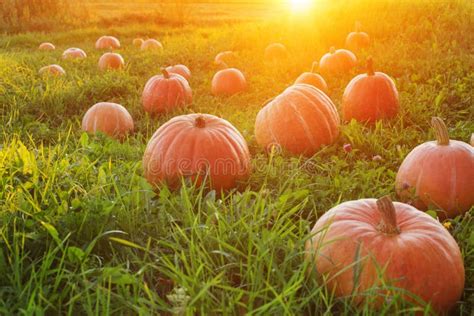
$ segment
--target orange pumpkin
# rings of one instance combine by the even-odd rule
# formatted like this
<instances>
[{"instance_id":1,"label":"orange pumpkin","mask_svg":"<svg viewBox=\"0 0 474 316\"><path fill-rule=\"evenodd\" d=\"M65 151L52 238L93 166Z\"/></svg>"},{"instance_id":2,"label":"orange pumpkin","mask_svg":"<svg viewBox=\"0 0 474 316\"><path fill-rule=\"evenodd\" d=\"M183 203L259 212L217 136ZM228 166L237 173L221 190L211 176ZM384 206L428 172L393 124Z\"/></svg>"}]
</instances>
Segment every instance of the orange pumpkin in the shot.
<instances>
[{"instance_id":1,"label":"orange pumpkin","mask_svg":"<svg viewBox=\"0 0 474 316\"><path fill-rule=\"evenodd\" d=\"M82 59L87 57L87 55L82 49L78 48L68 48L63 52L62 57L64 59Z\"/></svg>"},{"instance_id":2,"label":"orange pumpkin","mask_svg":"<svg viewBox=\"0 0 474 316\"><path fill-rule=\"evenodd\" d=\"M300 83L312 85L327 94L328 90L328 87L326 82L322 76L316 73L316 72L318 68L318 62L314 62L312 66L312 68L311 72L305 72L300 75L296 80L294 84L302 84Z\"/></svg>"},{"instance_id":3,"label":"orange pumpkin","mask_svg":"<svg viewBox=\"0 0 474 316\"><path fill-rule=\"evenodd\" d=\"M289 53L287 49L283 44L279 43L273 43L269 45L268 45L265 50L264 55L265 60L272 62L283 60L289 57Z\"/></svg>"},{"instance_id":4,"label":"orange pumpkin","mask_svg":"<svg viewBox=\"0 0 474 316\"><path fill-rule=\"evenodd\" d=\"M55 50L55 46L51 43L47 42L43 43L41 43L38 48L39 50L43 50L48 51Z\"/></svg>"},{"instance_id":5,"label":"orange pumpkin","mask_svg":"<svg viewBox=\"0 0 474 316\"><path fill-rule=\"evenodd\" d=\"M102 36L97 40L95 45L96 49L116 49L120 48L120 41L116 38L112 36Z\"/></svg>"},{"instance_id":6,"label":"orange pumpkin","mask_svg":"<svg viewBox=\"0 0 474 316\"><path fill-rule=\"evenodd\" d=\"M474 204L474 148L468 144L458 140L450 140L445 124L439 117L432 118L432 124L435 130L437 141L432 141L421 144L412 150L403 161L396 176L396 189L401 198L414 204L418 209L426 210L429 206L439 210L438 215L442 218L448 217L452 218L469 210Z\"/></svg>"},{"instance_id":7,"label":"orange pumpkin","mask_svg":"<svg viewBox=\"0 0 474 316\"><path fill-rule=\"evenodd\" d=\"M149 79L144 88L142 96L142 103L145 110L146 111L152 114L157 114L171 111L173 109L186 106L192 102L192 91L187 80L179 74L170 74L164 67L162 70L163 75L156 75Z\"/></svg>"},{"instance_id":8,"label":"orange pumpkin","mask_svg":"<svg viewBox=\"0 0 474 316\"><path fill-rule=\"evenodd\" d=\"M133 42L133 46L140 48L144 41L142 38L134 38L132 44Z\"/></svg>"},{"instance_id":9,"label":"orange pumpkin","mask_svg":"<svg viewBox=\"0 0 474 316\"><path fill-rule=\"evenodd\" d=\"M41 68L40 69L38 73L41 75L49 75L60 76L65 75L65 71L61 66L56 64L52 64L52 65L45 66Z\"/></svg>"},{"instance_id":10,"label":"orange pumpkin","mask_svg":"<svg viewBox=\"0 0 474 316\"><path fill-rule=\"evenodd\" d=\"M141 50L163 50L163 45L158 41L154 39L146 39L141 45Z\"/></svg>"},{"instance_id":11,"label":"orange pumpkin","mask_svg":"<svg viewBox=\"0 0 474 316\"><path fill-rule=\"evenodd\" d=\"M355 31L348 34L346 38L346 47L351 50L356 51L358 51L367 48L370 44L370 39L367 33L363 32L360 31L361 26L360 22L356 22L355 27Z\"/></svg>"},{"instance_id":12,"label":"orange pumpkin","mask_svg":"<svg viewBox=\"0 0 474 316\"><path fill-rule=\"evenodd\" d=\"M124 60L120 54L114 53L105 53L100 57L98 65L99 69L103 71L105 70L114 69L120 69L124 67Z\"/></svg>"},{"instance_id":13,"label":"orange pumpkin","mask_svg":"<svg viewBox=\"0 0 474 316\"><path fill-rule=\"evenodd\" d=\"M372 123L378 120L392 118L396 116L399 110L399 98L397 89L393 80L387 74L380 72L374 72L373 67L373 62L370 56L367 61L367 73L358 75L352 79L345 89L343 96L342 105L343 118L346 122L354 119L361 122L368 122Z\"/></svg>"},{"instance_id":14,"label":"orange pumpkin","mask_svg":"<svg viewBox=\"0 0 474 316\"><path fill-rule=\"evenodd\" d=\"M124 138L128 133L132 133L134 128L134 123L132 118L128 111L122 106L116 103L102 102L94 105L85 113L82 122L82 129L90 133L102 132L112 137L120 139Z\"/></svg>"},{"instance_id":15,"label":"orange pumpkin","mask_svg":"<svg viewBox=\"0 0 474 316\"><path fill-rule=\"evenodd\" d=\"M430 216L409 205L391 201L388 196L378 200L367 199L345 202L333 208L320 217L312 230L311 237L306 244L306 259L313 262L319 275L324 276L329 291L339 297L354 297L354 304L360 304L367 298L374 308L380 307L385 295L390 296L395 290L406 300L416 304L418 303L404 291L410 292L428 303L439 313L446 312L453 307L463 292L465 276L462 256L456 241L442 225ZM384 284L394 285L394 288L384 290ZM387 283L382 283L382 279ZM375 292L365 292L371 290Z\"/></svg>"},{"instance_id":16,"label":"orange pumpkin","mask_svg":"<svg viewBox=\"0 0 474 316\"><path fill-rule=\"evenodd\" d=\"M226 120L207 114L190 114L175 117L160 127L153 135L146 148L143 160L144 171L146 179L153 185L165 183L174 189L179 187L183 178L189 178L198 185L202 185L207 176L211 189L219 190L227 190L237 187L239 181L247 179L251 171L250 156L246 141L235 127Z\"/></svg>"},{"instance_id":17,"label":"orange pumpkin","mask_svg":"<svg viewBox=\"0 0 474 316\"><path fill-rule=\"evenodd\" d=\"M255 124L255 134L257 143L268 150L275 146L284 149L290 153L296 155L302 155L311 156L317 152L322 145L332 144L338 138L340 121L336 108L328 96L318 89L306 84L296 84L288 88L281 94L266 104L258 113Z\"/></svg>"},{"instance_id":18,"label":"orange pumpkin","mask_svg":"<svg viewBox=\"0 0 474 316\"><path fill-rule=\"evenodd\" d=\"M189 68L184 65L180 64L172 66L170 66L166 67L166 70L170 73L178 74L185 78L185 79L189 81L191 77L191 73L189 69Z\"/></svg>"},{"instance_id":19,"label":"orange pumpkin","mask_svg":"<svg viewBox=\"0 0 474 316\"><path fill-rule=\"evenodd\" d=\"M217 54L214 60L214 63L217 65L221 65L227 67L227 65L232 64L235 60L237 57L236 53L235 53L232 51L224 51Z\"/></svg>"},{"instance_id":20,"label":"orange pumpkin","mask_svg":"<svg viewBox=\"0 0 474 316\"><path fill-rule=\"evenodd\" d=\"M213 95L220 96L228 96L236 94L243 91L247 89L247 83L245 77L241 71L235 68L228 68L219 71L215 74L212 80L211 87L211 91Z\"/></svg>"},{"instance_id":21,"label":"orange pumpkin","mask_svg":"<svg viewBox=\"0 0 474 316\"><path fill-rule=\"evenodd\" d=\"M349 71L356 66L357 62L357 58L351 51L344 49L339 49L337 50L333 47L331 47L330 52L322 56L319 63L319 69L323 75L331 75L345 73Z\"/></svg>"}]
</instances>

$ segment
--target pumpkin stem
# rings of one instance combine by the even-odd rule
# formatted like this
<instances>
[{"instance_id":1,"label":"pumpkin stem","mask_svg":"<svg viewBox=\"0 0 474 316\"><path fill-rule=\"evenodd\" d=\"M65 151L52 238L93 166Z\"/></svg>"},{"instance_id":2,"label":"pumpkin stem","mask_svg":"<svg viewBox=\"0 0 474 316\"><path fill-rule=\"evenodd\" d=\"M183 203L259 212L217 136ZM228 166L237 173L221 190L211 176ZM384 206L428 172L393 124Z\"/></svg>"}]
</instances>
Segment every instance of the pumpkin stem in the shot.
<instances>
[{"instance_id":1,"label":"pumpkin stem","mask_svg":"<svg viewBox=\"0 0 474 316\"><path fill-rule=\"evenodd\" d=\"M202 128L204 128L206 125L206 121L203 115L198 115L195 119L195 127Z\"/></svg>"},{"instance_id":2,"label":"pumpkin stem","mask_svg":"<svg viewBox=\"0 0 474 316\"><path fill-rule=\"evenodd\" d=\"M162 67L164 68L161 68L162 73L164 78L167 79L171 78L170 77L170 75L169 72L165 69L167 68Z\"/></svg>"},{"instance_id":3,"label":"pumpkin stem","mask_svg":"<svg viewBox=\"0 0 474 316\"><path fill-rule=\"evenodd\" d=\"M311 73L312 71L312 73L316 73L319 66L319 63L316 61L314 61L312 65Z\"/></svg>"},{"instance_id":4,"label":"pumpkin stem","mask_svg":"<svg viewBox=\"0 0 474 316\"><path fill-rule=\"evenodd\" d=\"M334 46L331 46L330 49L330 53L333 54L334 54L336 50Z\"/></svg>"},{"instance_id":5,"label":"pumpkin stem","mask_svg":"<svg viewBox=\"0 0 474 316\"><path fill-rule=\"evenodd\" d=\"M356 21L355 24L355 32L360 32L361 28L361 25L360 21Z\"/></svg>"},{"instance_id":6,"label":"pumpkin stem","mask_svg":"<svg viewBox=\"0 0 474 316\"><path fill-rule=\"evenodd\" d=\"M431 123L433 128L434 128L438 144L439 145L449 145L449 136L447 128L444 122L441 118L437 117L432 117Z\"/></svg>"},{"instance_id":7,"label":"pumpkin stem","mask_svg":"<svg viewBox=\"0 0 474 316\"><path fill-rule=\"evenodd\" d=\"M377 206L378 210L381 214L381 222L379 223L378 230L386 234L392 235L399 234L400 230L397 224L396 211L393 202L389 196L384 196L376 201Z\"/></svg>"},{"instance_id":8,"label":"pumpkin stem","mask_svg":"<svg viewBox=\"0 0 474 316\"><path fill-rule=\"evenodd\" d=\"M367 73L369 76L373 76L375 73L373 67L373 60L372 56L369 56L367 59Z\"/></svg>"}]
</instances>

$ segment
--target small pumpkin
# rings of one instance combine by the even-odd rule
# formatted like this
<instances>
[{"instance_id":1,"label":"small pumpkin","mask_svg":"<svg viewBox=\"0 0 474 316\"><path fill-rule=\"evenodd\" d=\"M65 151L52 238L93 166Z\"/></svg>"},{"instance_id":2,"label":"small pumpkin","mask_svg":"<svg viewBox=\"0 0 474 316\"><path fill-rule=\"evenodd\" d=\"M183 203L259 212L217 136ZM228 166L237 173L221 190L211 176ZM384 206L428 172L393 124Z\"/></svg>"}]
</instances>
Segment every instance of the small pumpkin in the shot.
<instances>
[{"instance_id":1,"label":"small pumpkin","mask_svg":"<svg viewBox=\"0 0 474 316\"><path fill-rule=\"evenodd\" d=\"M166 69L162 68L162 75L156 75L149 79L144 88L142 95L142 103L145 110L151 114L158 114L171 111L172 110L180 107L184 107L192 102L192 91L187 80L182 76L177 74L169 73Z\"/></svg>"},{"instance_id":2,"label":"small pumpkin","mask_svg":"<svg viewBox=\"0 0 474 316\"><path fill-rule=\"evenodd\" d=\"M188 67L184 65L180 64L172 66L170 66L166 67L166 70L170 73L178 74L185 78L185 79L189 81L191 77L191 73Z\"/></svg>"},{"instance_id":3,"label":"small pumpkin","mask_svg":"<svg viewBox=\"0 0 474 316\"><path fill-rule=\"evenodd\" d=\"M329 75L340 74L348 72L357 65L357 59L353 52L345 49L337 49L337 50L333 47L331 47L329 52L322 56L319 63L319 69L323 75Z\"/></svg>"},{"instance_id":4,"label":"small pumpkin","mask_svg":"<svg viewBox=\"0 0 474 316\"><path fill-rule=\"evenodd\" d=\"M87 132L92 133L101 132L106 134L111 137L122 139L128 134L133 132L134 127L134 123L132 118L128 111L124 107L119 104L107 102L101 102L92 106L85 114L82 121L82 129Z\"/></svg>"},{"instance_id":5,"label":"small pumpkin","mask_svg":"<svg viewBox=\"0 0 474 316\"><path fill-rule=\"evenodd\" d=\"M38 48L40 50L48 51L55 50L55 46L52 43L46 42L42 43L41 43Z\"/></svg>"},{"instance_id":6,"label":"small pumpkin","mask_svg":"<svg viewBox=\"0 0 474 316\"><path fill-rule=\"evenodd\" d=\"M162 51L163 49L163 45L158 41L154 39L146 39L141 45L141 50L158 50Z\"/></svg>"},{"instance_id":7,"label":"small pumpkin","mask_svg":"<svg viewBox=\"0 0 474 316\"><path fill-rule=\"evenodd\" d=\"M289 53L285 45L284 45L280 43L273 43L269 45L268 45L265 50L264 55L265 60L268 61L272 62L279 61L286 59L289 57Z\"/></svg>"},{"instance_id":8,"label":"small pumpkin","mask_svg":"<svg viewBox=\"0 0 474 316\"><path fill-rule=\"evenodd\" d=\"M116 37L110 36L102 36L96 41L95 45L96 49L116 49L120 48L120 42Z\"/></svg>"},{"instance_id":9,"label":"small pumpkin","mask_svg":"<svg viewBox=\"0 0 474 316\"><path fill-rule=\"evenodd\" d=\"M246 90L247 84L245 77L241 71L235 68L227 68L219 71L214 75L211 84L211 91L213 95L220 96L230 96Z\"/></svg>"},{"instance_id":10,"label":"small pumpkin","mask_svg":"<svg viewBox=\"0 0 474 316\"><path fill-rule=\"evenodd\" d=\"M214 63L217 65L226 65L233 64L237 57L236 53L232 51L224 51L217 54L214 60Z\"/></svg>"},{"instance_id":11,"label":"small pumpkin","mask_svg":"<svg viewBox=\"0 0 474 316\"><path fill-rule=\"evenodd\" d=\"M144 41L142 38L134 38L132 42L133 46L140 48Z\"/></svg>"},{"instance_id":12,"label":"small pumpkin","mask_svg":"<svg viewBox=\"0 0 474 316\"><path fill-rule=\"evenodd\" d=\"M82 59L87 57L87 55L82 49L78 48L68 48L63 52L62 57L64 59Z\"/></svg>"},{"instance_id":13,"label":"small pumpkin","mask_svg":"<svg viewBox=\"0 0 474 316\"><path fill-rule=\"evenodd\" d=\"M340 119L335 106L328 96L320 90L310 85L304 84L295 84L286 89L283 93L267 103L258 113L255 124L255 134L257 143L264 148L271 151L274 146L283 149L294 155L299 155L312 156L319 150L321 146L332 144L337 139L339 132Z\"/></svg>"},{"instance_id":14,"label":"small pumpkin","mask_svg":"<svg viewBox=\"0 0 474 316\"><path fill-rule=\"evenodd\" d=\"M105 70L116 69L120 69L124 67L124 60L120 54L114 53L104 53L100 58L98 64L99 69L103 71Z\"/></svg>"},{"instance_id":15,"label":"small pumpkin","mask_svg":"<svg viewBox=\"0 0 474 316\"><path fill-rule=\"evenodd\" d=\"M368 34L364 32L361 31L361 26L360 22L356 22L355 27L355 31L348 34L345 41L346 47L350 50L354 51L358 51L367 48L370 44L370 38Z\"/></svg>"},{"instance_id":16,"label":"small pumpkin","mask_svg":"<svg viewBox=\"0 0 474 316\"><path fill-rule=\"evenodd\" d=\"M225 120L210 114L190 114L175 117L163 125L156 131L147 145L143 159L144 173L147 180L153 185L159 185L165 183L174 190L179 187L183 178L189 178L198 185L203 185L207 175L209 182L210 188L218 191L231 189L237 187L239 182L248 178L251 171L250 156L247 143L240 133L232 124Z\"/></svg>"},{"instance_id":17,"label":"small pumpkin","mask_svg":"<svg viewBox=\"0 0 474 316\"><path fill-rule=\"evenodd\" d=\"M318 74L317 73L318 66L318 62L313 62L311 72L305 72L300 75L296 80L294 84L302 84L300 83L312 85L327 94L328 90L328 87L326 82L322 76Z\"/></svg>"},{"instance_id":18,"label":"small pumpkin","mask_svg":"<svg viewBox=\"0 0 474 316\"><path fill-rule=\"evenodd\" d=\"M417 146L406 157L399 168L396 178L396 186L397 192L402 199L413 204L418 208L423 210L433 207L439 210L438 215L442 218L453 218L468 211L474 204L474 148L465 142L449 139L448 131L442 119L434 116L432 123L436 136L437 141L430 141Z\"/></svg>"},{"instance_id":19,"label":"small pumpkin","mask_svg":"<svg viewBox=\"0 0 474 316\"><path fill-rule=\"evenodd\" d=\"M362 304L366 299L375 308L380 306L385 295L389 295L394 289L383 289L385 284L398 288L404 299L417 305L417 302L404 291L414 294L431 305L438 313L444 313L451 309L461 297L464 287L465 275L462 256L456 241L440 223L427 214L407 204L394 202L388 196L378 200L367 199L345 202L331 209L319 218L312 230L311 237L306 244L306 259L313 263L319 275L324 276L327 288L338 297L353 297L355 304Z\"/></svg>"},{"instance_id":20,"label":"small pumpkin","mask_svg":"<svg viewBox=\"0 0 474 316\"><path fill-rule=\"evenodd\" d=\"M45 66L41 68L40 68L38 73L41 75L49 75L60 76L65 75L66 72L65 71L61 66L56 64L52 64L52 65Z\"/></svg>"},{"instance_id":21,"label":"small pumpkin","mask_svg":"<svg viewBox=\"0 0 474 316\"><path fill-rule=\"evenodd\" d=\"M399 97L397 89L393 80L387 74L380 72L374 72L373 65L373 61L370 56L367 61L367 72L364 74L360 74L352 79L345 89L343 96L342 105L343 118L346 122L354 119L361 122L367 122L372 123L378 120L392 118L396 116L399 110Z\"/></svg>"}]
</instances>

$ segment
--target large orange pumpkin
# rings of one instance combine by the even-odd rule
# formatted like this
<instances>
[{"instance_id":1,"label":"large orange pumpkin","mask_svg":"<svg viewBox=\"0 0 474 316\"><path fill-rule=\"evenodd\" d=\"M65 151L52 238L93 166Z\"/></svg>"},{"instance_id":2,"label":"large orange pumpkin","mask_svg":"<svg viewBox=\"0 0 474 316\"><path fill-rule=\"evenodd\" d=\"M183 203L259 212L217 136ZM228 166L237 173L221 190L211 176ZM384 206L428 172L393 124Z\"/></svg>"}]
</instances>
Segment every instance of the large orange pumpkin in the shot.
<instances>
[{"instance_id":1,"label":"large orange pumpkin","mask_svg":"<svg viewBox=\"0 0 474 316\"><path fill-rule=\"evenodd\" d=\"M345 89L343 96L342 105L343 118L346 122L354 119L361 122L374 122L381 119L387 119L392 118L397 115L399 108L399 98L397 89L393 80L387 74L380 72L374 72L372 58L369 57L367 61L367 73L358 75L352 79Z\"/></svg>"},{"instance_id":2,"label":"large orange pumpkin","mask_svg":"<svg viewBox=\"0 0 474 316\"><path fill-rule=\"evenodd\" d=\"M241 71L235 68L228 68L219 71L215 74L212 80L211 86L211 90L213 95L228 96L244 91L247 87L247 83L245 77Z\"/></svg>"},{"instance_id":3,"label":"large orange pumpkin","mask_svg":"<svg viewBox=\"0 0 474 316\"><path fill-rule=\"evenodd\" d=\"M54 64L46 66L45 66L41 68L40 69L38 73L41 75L48 75L61 76L65 74L65 71L60 65Z\"/></svg>"},{"instance_id":4,"label":"large orange pumpkin","mask_svg":"<svg viewBox=\"0 0 474 316\"><path fill-rule=\"evenodd\" d=\"M82 59L87 57L87 55L82 49L78 48L68 48L63 52L62 57L64 59Z\"/></svg>"},{"instance_id":5,"label":"large orange pumpkin","mask_svg":"<svg viewBox=\"0 0 474 316\"><path fill-rule=\"evenodd\" d=\"M103 70L116 69L120 69L124 67L124 60L120 54L114 53L104 53L100 58L98 64L99 69L105 71Z\"/></svg>"},{"instance_id":6,"label":"large orange pumpkin","mask_svg":"<svg viewBox=\"0 0 474 316\"><path fill-rule=\"evenodd\" d=\"M389 296L395 291L407 300L417 304L405 291L410 292L433 306L436 311L442 313L453 307L463 292L465 276L462 256L456 241L442 225L430 216L407 204L397 202L393 203L388 196L378 200L367 199L345 202L333 208L320 217L311 232L311 238L306 242L307 259L314 263L318 274L324 276L328 289L338 297L349 297L353 295L355 304L359 304L367 299L375 308L381 305L384 296ZM384 284L392 285L400 290L384 289Z\"/></svg>"},{"instance_id":7,"label":"large orange pumpkin","mask_svg":"<svg viewBox=\"0 0 474 316\"><path fill-rule=\"evenodd\" d=\"M288 88L281 94L266 104L258 113L255 124L255 134L257 142L259 145L269 150L274 146L280 147L294 155L302 155L311 156L317 152L322 145L332 144L338 138L340 121L336 108L328 96L318 89L306 84L296 84Z\"/></svg>"},{"instance_id":8,"label":"large orange pumpkin","mask_svg":"<svg viewBox=\"0 0 474 316\"><path fill-rule=\"evenodd\" d=\"M162 51L163 49L163 45L158 41L154 39L146 39L141 45L141 50L158 50Z\"/></svg>"},{"instance_id":9,"label":"large orange pumpkin","mask_svg":"<svg viewBox=\"0 0 474 316\"><path fill-rule=\"evenodd\" d=\"M283 60L289 57L289 53L285 45L284 45L280 43L272 43L266 47L264 54L265 60L268 61L272 62L279 61Z\"/></svg>"},{"instance_id":10,"label":"large orange pumpkin","mask_svg":"<svg viewBox=\"0 0 474 316\"><path fill-rule=\"evenodd\" d=\"M251 171L250 156L246 141L235 127L226 120L207 114L190 114L175 117L160 127L153 135L146 148L143 160L145 177L151 184L156 185L166 183L172 188L178 188L183 178L188 178L202 186L207 175L211 188L219 191L237 187L239 181L244 180L248 177Z\"/></svg>"},{"instance_id":11,"label":"large orange pumpkin","mask_svg":"<svg viewBox=\"0 0 474 316\"><path fill-rule=\"evenodd\" d=\"M82 129L90 133L102 132L112 137L120 139L124 138L129 133L133 132L134 127L134 123L132 118L128 111L122 106L116 103L102 102L94 105L85 113L82 122Z\"/></svg>"},{"instance_id":12,"label":"large orange pumpkin","mask_svg":"<svg viewBox=\"0 0 474 316\"><path fill-rule=\"evenodd\" d=\"M357 58L351 51L344 49L339 49L337 50L333 47L331 47L329 52L322 56L319 63L319 69L323 75L330 75L346 73L356 66L357 62Z\"/></svg>"},{"instance_id":13,"label":"large orange pumpkin","mask_svg":"<svg viewBox=\"0 0 474 316\"><path fill-rule=\"evenodd\" d=\"M120 48L120 41L116 38L112 36L102 36L96 41L95 45L96 49L116 49Z\"/></svg>"},{"instance_id":14,"label":"large orange pumpkin","mask_svg":"<svg viewBox=\"0 0 474 316\"><path fill-rule=\"evenodd\" d=\"M232 65L232 63L236 60L237 56L233 51L225 51L218 53L215 58L214 61L215 64L227 67L227 65Z\"/></svg>"},{"instance_id":15,"label":"large orange pumpkin","mask_svg":"<svg viewBox=\"0 0 474 316\"><path fill-rule=\"evenodd\" d=\"M55 50L55 46L51 43L47 42L43 43L41 43L38 48L39 50L43 50L48 51Z\"/></svg>"},{"instance_id":16,"label":"large orange pumpkin","mask_svg":"<svg viewBox=\"0 0 474 316\"><path fill-rule=\"evenodd\" d=\"M164 67L162 70L163 75L156 75L149 79L144 88L142 95L142 103L145 110L146 111L152 114L157 114L170 111L176 108L183 107L191 103L192 101L192 91L187 80L179 74L170 74Z\"/></svg>"},{"instance_id":17,"label":"large orange pumpkin","mask_svg":"<svg viewBox=\"0 0 474 316\"><path fill-rule=\"evenodd\" d=\"M189 81L191 77L191 73L188 67L184 65L180 64L172 66L170 66L166 67L166 70L170 73L178 74L185 78L185 79Z\"/></svg>"},{"instance_id":18,"label":"large orange pumpkin","mask_svg":"<svg viewBox=\"0 0 474 316\"><path fill-rule=\"evenodd\" d=\"M144 41L142 38L134 38L132 42L133 46L140 48Z\"/></svg>"},{"instance_id":19,"label":"large orange pumpkin","mask_svg":"<svg viewBox=\"0 0 474 316\"><path fill-rule=\"evenodd\" d=\"M468 144L458 140L450 140L445 124L439 117L432 118L432 124L435 130L437 141L432 141L421 144L412 150L403 161L396 176L396 189L401 198L414 204L417 208L425 210L429 207L439 210L438 215L442 218L448 217L452 218L469 210L474 204L474 148Z\"/></svg>"},{"instance_id":20,"label":"large orange pumpkin","mask_svg":"<svg viewBox=\"0 0 474 316\"><path fill-rule=\"evenodd\" d=\"M361 31L361 24L358 22L356 22L355 27L355 31L348 34L346 38L346 47L351 50L356 51L367 48L370 44L370 39L367 33Z\"/></svg>"},{"instance_id":21,"label":"large orange pumpkin","mask_svg":"<svg viewBox=\"0 0 474 316\"><path fill-rule=\"evenodd\" d=\"M295 84L297 84L302 83L311 85L319 89L325 93L327 94L328 90L328 87L326 82L322 76L318 74L317 73L318 66L318 62L314 62L312 66L312 68L311 72L305 72L303 73L296 79Z\"/></svg>"}]
</instances>

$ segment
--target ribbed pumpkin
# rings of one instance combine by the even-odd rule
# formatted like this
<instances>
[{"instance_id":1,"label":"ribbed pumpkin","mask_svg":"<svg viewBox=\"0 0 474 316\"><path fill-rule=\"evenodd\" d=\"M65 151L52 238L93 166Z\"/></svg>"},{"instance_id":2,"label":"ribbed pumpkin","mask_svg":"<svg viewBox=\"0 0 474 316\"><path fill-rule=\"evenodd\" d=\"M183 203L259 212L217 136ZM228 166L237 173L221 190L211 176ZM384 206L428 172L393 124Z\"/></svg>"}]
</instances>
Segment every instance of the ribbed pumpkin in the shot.
<instances>
[{"instance_id":1,"label":"ribbed pumpkin","mask_svg":"<svg viewBox=\"0 0 474 316\"><path fill-rule=\"evenodd\" d=\"M247 83L245 77L241 71L235 68L229 68L218 71L215 75L212 80L211 87L211 91L213 95L220 96L229 96L244 91L247 87Z\"/></svg>"},{"instance_id":2,"label":"ribbed pumpkin","mask_svg":"<svg viewBox=\"0 0 474 316\"><path fill-rule=\"evenodd\" d=\"M361 31L361 26L360 22L356 22L355 25L355 31L348 34L346 38L345 45L347 48L353 51L358 51L367 48L370 44L370 39L368 34L364 32Z\"/></svg>"},{"instance_id":3,"label":"ribbed pumpkin","mask_svg":"<svg viewBox=\"0 0 474 316\"><path fill-rule=\"evenodd\" d=\"M185 78L185 79L189 81L191 77L191 73L188 67L184 65L180 64L172 66L170 66L166 67L166 70L170 73L178 74Z\"/></svg>"},{"instance_id":4,"label":"ribbed pumpkin","mask_svg":"<svg viewBox=\"0 0 474 316\"><path fill-rule=\"evenodd\" d=\"M102 36L96 41L95 45L96 49L116 49L120 48L120 41L116 38L112 36Z\"/></svg>"},{"instance_id":5,"label":"ribbed pumpkin","mask_svg":"<svg viewBox=\"0 0 474 316\"><path fill-rule=\"evenodd\" d=\"M342 111L344 120L349 121L352 119L362 122L368 122L372 123L378 120L392 118L396 116L399 110L399 98L397 89L393 80L387 74L380 72L374 72L372 59L370 56L367 61L367 73L358 75L352 79L345 89L342 102Z\"/></svg>"},{"instance_id":6,"label":"ribbed pumpkin","mask_svg":"<svg viewBox=\"0 0 474 316\"><path fill-rule=\"evenodd\" d=\"M218 191L231 189L237 187L239 181L247 179L251 171L250 156L246 141L235 127L226 120L207 114L190 114L175 117L160 127L153 135L146 148L143 160L144 171L146 179L153 185L165 183L174 189L179 187L183 177L190 179L198 185L202 185L207 176L210 183L210 188Z\"/></svg>"},{"instance_id":7,"label":"ribbed pumpkin","mask_svg":"<svg viewBox=\"0 0 474 316\"><path fill-rule=\"evenodd\" d=\"M158 41L154 39L146 39L141 45L141 50L163 50L163 45Z\"/></svg>"},{"instance_id":8,"label":"ribbed pumpkin","mask_svg":"<svg viewBox=\"0 0 474 316\"><path fill-rule=\"evenodd\" d=\"M62 57L64 59L82 59L87 57L87 55L82 49L78 48L68 48L63 52Z\"/></svg>"},{"instance_id":9,"label":"ribbed pumpkin","mask_svg":"<svg viewBox=\"0 0 474 316\"><path fill-rule=\"evenodd\" d=\"M65 74L65 71L60 65L54 64L46 66L45 66L41 68L40 69L38 73L41 75L48 75L61 76Z\"/></svg>"},{"instance_id":10,"label":"ribbed pumpkin","mask_svg":"<svg viewBox=\"0 0 474 316\"><path fill-rule=\"evenodd\" d=\"M103 71L105 70L116 69L120 69L124 67L124 60L120 54L114 53L104 53L100 58L98 64L99 69Z\"/></svg>"},{"instance_id":11,"label":"ribbed pumpkin","mask_svg":"<svg viewBox=\"0 0 474 316\"><path fill-rule=\"evenodd\" d=\"M214 63L217 65L225 65L225 66L233 64L237 57L236 53L232 51L224 51L219 53L215 56Z\"/></svg>"},{"instance_id":12,"label":"ribbed pumpkin","mask_svg":"<svg viewBox=\"0 0 474 316\"><path fill-rule=\"evenodd\" d=\"M416 303L405 291L412 293L426 302L431 303L435 310L440 313L446 312L453 307L463 292L465 276L462 255L456 242L446 229L437 220L409 205L397 202L393 203L388 196L378 200L368 199L345 202L333 208L321 216L312 230L311 237L306 243L307 259L314 263L318 274L323 276L330 293L334 293L338 297L354 297L354 303L358 305L367 300L375 308L380 306L385 295L390 296L394 293L402 295L404 299ZM399 289L385 289L380 279L380 274L386 283Z\"/></svg>"},{"instance_id":13,"label":"ribbed pumpkin","mask_svg":"<svg viewBox=\"0 0 474 316\"><path fill-rule=\"evenodd\" d=\"M173 109L186 106L192 102L192 91L187 80L179 74L170 74L164 67L162 70L163 75L156 75L149 79L144 88L142 95L142 103L145 110L146 111L152 114L157 114L171 111Z\"/></svg>"},{"instance_id":14,"label":"ribbed pumpkin","mask_svg":"<svg viewBox=\"0 0 474 316\"><path fill-rule=\"evenodd\" d=\"M94 105L85 113L82 122L82 129L90 133L102 132L112 137L120 139L124 138L128 133L132 133L134 128L134 123L132 118L128 111L122 106L116 103L102 102Z\"/></svg>"},{"instance_id":15,"label":"ribbed pumpkin","mask_svg":"<svg viewBox=\"0 0 474 316\"><path fill-rule=\"evenodd\" d=\"M402 162L396 177L396 188L399 195L402 199L411 203L420 209L425 210L429 207L439 210L438 215L442 218L448 217L452 218L469 210L474 204L474 148L468 144L458 140L450 140L445 124L439 117L432 118L432 124L435 131L437 140L424 143L413 149Z\"/></svg>"},{"instance_id":16,"label":"ribbed pumpkin","mask_svg":"<svg viewBox=\"0 0 474 316\"><path fill-rule=\"evenodd\" d=\"M268 45L265 49L265 60L271 62L283 60L289 57L290 53L289 55L287 48L286 50L286 46L280 43L275 43Z\"/></svg>"},{"instance_id":17,"label":"ribbed pumpkin","mask_svg":"<svg viewBox=\"0 0 474 316\"><path fill-rule=\"evenodd\" d=\"M144 41L142 38L134 38L132 42L133 46L140 48Z\"/></svg>"},{"instance_id":18,"label":"ribbed pumpkin","mask_svg":"<svg viewBox=\"0 0 474 316\"><path fill-rule=\"evenodd\" d=\"M38 48L40 50L48 51L55 50L55 46L51 43L47 42L43 43L41 43Z\"/></svg>"},{"instance_id":19,"label":"ribbed pumpkin","mask_svg":"<svg viewBox=\"0 0 474 316\"><path fill-rule=\"evenodd\" d=\"M300 155L311 156L317 152L322 145L332 144L338 138L340 121L336 108L328 96L318 89L306 84L296 84L288 88L281 94L266 104L258 113L255 124L255 134L257 142L259 145L269 150L274 146L280 147L294 155Z\"/></svg>"},{"instance_id":20,"label":"ribbed pumpkin","mask_svg":"<svg viewBox=\"0 0 474 316\"><path fill-rule=\"evenodd\" d=\"M337 50L333 47L331 47L329 52L322 56L319 63L319 68L320 72L324 75L330 75L346 73L356 66L357 62L357 58L351 51L344 49L339 49Z\"/></svg>"},{"instance_id":21,"label":"ribbed pumpkin","mask_svg":"<svg viewBox=\"0 0 474 316\"><path fill-rule=\"evenodd\" d=\"M296 79L295 84L300 84L302 83L311 85L319 89L325 93L327 94L328 90L328 87L326 82L322 76L318 74L317 73L318 66L318 62L314 62L312 66L312 68L311 72L305 72L303 73Z\"/></svg>"}]
</instances>

